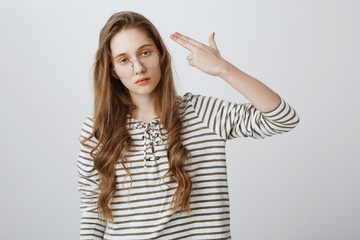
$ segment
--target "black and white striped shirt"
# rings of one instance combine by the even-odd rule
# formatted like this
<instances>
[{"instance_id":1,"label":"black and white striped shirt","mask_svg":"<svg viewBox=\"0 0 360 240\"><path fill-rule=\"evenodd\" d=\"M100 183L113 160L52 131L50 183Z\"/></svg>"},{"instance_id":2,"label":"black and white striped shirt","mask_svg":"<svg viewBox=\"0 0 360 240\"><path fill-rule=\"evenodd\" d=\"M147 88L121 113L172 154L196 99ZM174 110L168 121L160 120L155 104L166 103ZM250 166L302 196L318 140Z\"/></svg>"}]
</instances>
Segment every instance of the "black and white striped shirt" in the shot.
<instances>
[{"instance_id":1,"label":"black and white striped shirt","mask_svg":"<svg viewBox=\"0 0 360 240\"><path fill-rule=\"evenodd\" d=\"M100 221L96 210L98 193L99 176L93 165L93 160L89 153L91 149L81 146L77 166L79 177L78 188L81 193L81 222L80 239L132 239L136 240L149 239L169 240L174 239L231 239L230 228L230 217L225 148L226 140L238 137L245 137L262 138L276 134L291 131L300 121L294 109L282 99L279 105L272 112L262 113L249 103L245 104L239 104L227 102L214 97L195 95L189 92L179 97L180 113L184 123L181 133L184 146L190 151L192 156L191 160L185 167L193 182L193 187L190 204L191 214L177 212L173 214L170 208L170 203L176 188L176 183L169 183L169 179L159 180L168 170L168 161L166 151L166 131L156 118L151 123L145 123L129 116L127 122L133 141L132 146L126 157L131 167L132 186L129 192L130 180L121 164L116 165L117 183L115 196L111 204L111 208L114 218L114 224L110 222L104 223ZM84 139L92 133L93 116L89 115L83 124L80 138ZM153 141L156 136L159 141L154 146L153 156L158 160L146 160L148 155L146 141ZM95 146L96 141L94 137L91 144Z\"/></svg>"}]
</instances>

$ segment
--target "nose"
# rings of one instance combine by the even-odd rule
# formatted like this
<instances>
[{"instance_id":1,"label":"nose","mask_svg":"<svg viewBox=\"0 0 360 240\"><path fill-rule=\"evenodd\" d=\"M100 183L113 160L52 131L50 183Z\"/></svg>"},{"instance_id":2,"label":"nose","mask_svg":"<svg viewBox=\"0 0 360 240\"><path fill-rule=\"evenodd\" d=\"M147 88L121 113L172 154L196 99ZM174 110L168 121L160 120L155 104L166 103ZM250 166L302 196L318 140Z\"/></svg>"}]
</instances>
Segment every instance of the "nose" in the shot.
<instances>
[{"instance_id":1,"label":"nose","mask_svg":"<svg viewBox=\"0 0 360 240\"><path fill-rule=\"evenodd\" d=\"M145 68L138 59L134 60L132 63L133 69L135 74L137 74L145 72Z\"/></svg>"}]
</instances>

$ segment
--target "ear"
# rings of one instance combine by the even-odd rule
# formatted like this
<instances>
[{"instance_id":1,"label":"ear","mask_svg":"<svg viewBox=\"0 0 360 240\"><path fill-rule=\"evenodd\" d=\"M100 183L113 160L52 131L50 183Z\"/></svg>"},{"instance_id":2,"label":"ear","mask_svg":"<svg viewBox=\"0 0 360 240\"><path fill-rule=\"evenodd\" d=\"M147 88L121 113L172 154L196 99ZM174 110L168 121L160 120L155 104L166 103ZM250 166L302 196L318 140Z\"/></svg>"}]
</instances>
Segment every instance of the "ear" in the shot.
<instances>
[{"instance_id":1,"label":"ear","mask_svg":"<svg viewBox=\"0 0 360 240\"><path fill-rule=\"evenodd\" d=\"M117 79L120 79L116 73L113 67L111 66L110 72L111 70L111 76Z\"/></svg>"}]
</instances>

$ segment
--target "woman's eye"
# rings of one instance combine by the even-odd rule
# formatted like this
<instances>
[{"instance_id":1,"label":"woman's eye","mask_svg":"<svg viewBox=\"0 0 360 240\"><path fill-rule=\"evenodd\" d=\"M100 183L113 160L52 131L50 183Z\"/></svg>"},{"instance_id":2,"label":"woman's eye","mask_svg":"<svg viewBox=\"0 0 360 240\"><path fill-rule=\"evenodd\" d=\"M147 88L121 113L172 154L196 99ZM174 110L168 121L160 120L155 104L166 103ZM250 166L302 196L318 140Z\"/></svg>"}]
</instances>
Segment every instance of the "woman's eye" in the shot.
<instances>
[{"instance_id":1,"label":"woman's eye","mask_svg":"<svg viewBox=\"0 0 360 240\"><path fill-rule=\"evenodd\" d=\"M127 59L121 59L120 61L119 59L119 64L126 64L127 63Z\"/></svg>"},{"instance_id":2,"label":"woman's eye","mask_svg":"<svg viewBox=\"0 0 360 240\"><path fill-rule=\"evenodd\" d=\"M151 54L151 52L149 51L145 51L141 54L144 56L147 56Z\"/></svg>"}]
</instances>

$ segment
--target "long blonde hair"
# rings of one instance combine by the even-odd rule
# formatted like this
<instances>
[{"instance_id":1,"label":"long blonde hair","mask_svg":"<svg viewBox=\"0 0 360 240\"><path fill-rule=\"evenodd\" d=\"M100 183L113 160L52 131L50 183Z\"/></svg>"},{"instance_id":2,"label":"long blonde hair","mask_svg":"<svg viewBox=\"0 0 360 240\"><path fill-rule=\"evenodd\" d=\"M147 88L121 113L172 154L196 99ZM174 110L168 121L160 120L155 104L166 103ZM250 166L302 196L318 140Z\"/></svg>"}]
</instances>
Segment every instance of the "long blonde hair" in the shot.
<instances>
[{"instance_id":1,"label":"long blonde hair","mask_svg":"<svg viewBox=\"0 0 360 240\"><path fill-rule=\"evenodd\" d=\"M99 217L113 221L113 216L109 204L114 196L116 188L116 176L115 167L119 160L129 176L129 170L126 166L127 161L125 155L131 147L132 141L131 136L126 127L126 115L131 113L136 107L133 103L126 87L111 72L113 68L111 58L110 42L113 36L124 28L135 28L143 31L154 40L160 54L161 79L154 91L155 98L155 110L168 134L167 141L167 154L169 165L169 169L163 177L169 176L172 182L178 183L170 205L174 212L179 206L181 212L190 212L190 197L192 189L192 182L184 167L185 162L191 158L190 152L183 145L180 133L182 128L182 121L180 117L176 91L174 85L171 64L171 58L159 33L152 23L146 18L140 14L128 11L123 11L112 15L100 32L99 44L94 65L94 120L93 131L89 137L80 142L88 147L85 142L94 137L99 141L90 153L94 160L94 166L100 176L98 206Z\"/></svg>"}]
</instances>

